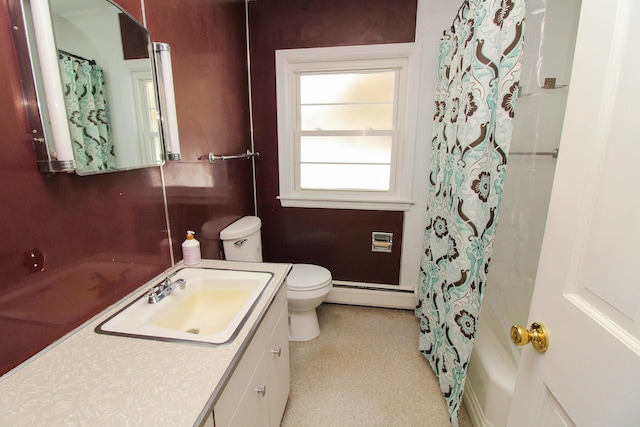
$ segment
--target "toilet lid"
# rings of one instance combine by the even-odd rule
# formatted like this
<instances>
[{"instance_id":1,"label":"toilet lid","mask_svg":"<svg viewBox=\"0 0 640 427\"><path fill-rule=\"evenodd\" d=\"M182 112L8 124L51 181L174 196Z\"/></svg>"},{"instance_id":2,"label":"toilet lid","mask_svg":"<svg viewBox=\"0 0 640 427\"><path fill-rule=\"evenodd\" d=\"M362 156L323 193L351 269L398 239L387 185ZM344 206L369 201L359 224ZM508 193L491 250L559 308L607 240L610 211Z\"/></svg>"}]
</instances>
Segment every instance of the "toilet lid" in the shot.
<instances>
[{"instance_id":1,"label":"toilet lid","mask_svg":"<svg viewBox=\"0 0 640 427\"><path fill-rule=\"evenodd\" d=\"M331 284L332 277L330 271L317 265L303 264L294 264L287 278L287 288L291 290L296 290L309 291L319 289Z\"/></svg>"}]
</instances>

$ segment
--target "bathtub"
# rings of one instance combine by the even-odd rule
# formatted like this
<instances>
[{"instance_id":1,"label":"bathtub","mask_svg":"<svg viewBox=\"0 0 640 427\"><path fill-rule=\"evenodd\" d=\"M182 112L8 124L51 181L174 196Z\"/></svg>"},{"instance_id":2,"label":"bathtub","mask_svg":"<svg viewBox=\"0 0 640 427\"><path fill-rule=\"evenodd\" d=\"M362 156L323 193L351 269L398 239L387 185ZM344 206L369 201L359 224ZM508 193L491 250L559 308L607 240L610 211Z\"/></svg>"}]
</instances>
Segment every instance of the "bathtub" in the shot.
<instances>
[{"instance_id":1,"label":"bathtub","mask_svg":"<svg viewBox=\"0 0 640 427\"><path fill-rule=\"evenodd\" d=\"M467 375L463 400L470 417L475 427L504 427L507 423L507 419L515 385L517 368L512 356L508 354L504 347L491 329L488 322L480 320Z\"/></svg>"}]
</instances>

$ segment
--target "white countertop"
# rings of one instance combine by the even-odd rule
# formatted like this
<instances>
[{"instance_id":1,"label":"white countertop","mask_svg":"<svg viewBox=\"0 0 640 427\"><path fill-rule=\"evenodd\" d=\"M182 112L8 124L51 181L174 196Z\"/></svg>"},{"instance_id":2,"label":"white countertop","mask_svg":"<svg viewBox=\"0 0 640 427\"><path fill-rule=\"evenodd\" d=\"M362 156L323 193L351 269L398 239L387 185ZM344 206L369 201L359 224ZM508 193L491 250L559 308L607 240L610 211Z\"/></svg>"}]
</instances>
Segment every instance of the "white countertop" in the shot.
<instances>
[{"instance_id":1,"label":"white countertop","mask_svg":"<svg viewBox=\"0 0 640 427\"><path fill-rule=\"evenodd\" d=\"M256 263L203 260L198 267L272 272L274 276L234 340L224 345L207 345L176 342L165 342L97 334L94 329L100 322L148 289L168 272L145 284L132 294L0 379L0 425L5 426L186 426L197 425L205 420L220 390L256 329L258 324L290 269L291 264ZM178 265L167 272L184 266Z\"/></svg>"}]
</instances>

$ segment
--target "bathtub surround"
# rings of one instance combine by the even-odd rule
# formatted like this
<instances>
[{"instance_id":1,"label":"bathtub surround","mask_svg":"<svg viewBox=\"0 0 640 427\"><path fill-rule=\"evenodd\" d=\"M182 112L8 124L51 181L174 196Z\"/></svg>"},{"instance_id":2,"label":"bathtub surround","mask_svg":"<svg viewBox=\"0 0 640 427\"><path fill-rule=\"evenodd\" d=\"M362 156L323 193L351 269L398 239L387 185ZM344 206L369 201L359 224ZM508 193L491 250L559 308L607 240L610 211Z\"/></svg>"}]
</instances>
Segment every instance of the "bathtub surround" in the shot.
<instances>
[{"instance_id":1,"label":"bathtub surround","mask_svg":"<svg viewBox=\"0 0 640 427\"><path fill-rule=\"evenodd\" d=\"M427 199L427 223L423 256L420 269L419 302L416 313L420 318L419 348L430 362L439 379L441 388L449 408L451 422L458 426L458 414L462 399L465 377L476 331L502 193L520 73L525 6L524 1L498 2L483 0L464 1L450 29L445 32L440 44L434 134L432 142L429 188Z\"/></svg>"}]
</instances>

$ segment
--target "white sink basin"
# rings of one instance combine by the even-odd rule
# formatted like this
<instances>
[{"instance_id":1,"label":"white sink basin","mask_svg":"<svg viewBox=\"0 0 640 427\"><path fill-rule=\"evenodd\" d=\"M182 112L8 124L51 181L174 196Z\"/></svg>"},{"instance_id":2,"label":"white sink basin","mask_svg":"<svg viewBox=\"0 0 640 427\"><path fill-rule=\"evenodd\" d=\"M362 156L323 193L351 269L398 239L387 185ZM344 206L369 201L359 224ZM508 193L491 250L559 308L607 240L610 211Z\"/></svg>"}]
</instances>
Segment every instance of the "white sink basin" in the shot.
<instances>
[{"instance_id":1,"label":"white sink basin","mask_svg":"<svg viewBox=\"0 0 640 427\"><path fill-rule=\"evenodd\" d=\"M97 333L170 341L181 340L219 344L229 341L240 327L272 277L272 273L187 267L179 270L172 280L184 279L187 283L185 288L176 287L173 292L155 304L150 304L146 292L133 302L102 323L95 329Z\"/></svg>"}]
</instances>

